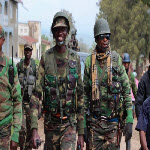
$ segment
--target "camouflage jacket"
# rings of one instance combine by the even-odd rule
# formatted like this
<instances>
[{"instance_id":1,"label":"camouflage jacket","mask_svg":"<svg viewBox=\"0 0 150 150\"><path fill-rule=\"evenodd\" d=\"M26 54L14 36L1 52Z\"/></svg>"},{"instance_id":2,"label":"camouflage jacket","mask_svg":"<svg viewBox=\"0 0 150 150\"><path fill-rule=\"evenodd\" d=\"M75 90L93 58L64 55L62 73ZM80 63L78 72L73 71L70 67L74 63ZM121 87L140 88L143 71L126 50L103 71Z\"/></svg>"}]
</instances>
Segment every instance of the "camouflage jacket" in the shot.
<instances>
[{"instance_id":1,"label":"camouflage jacket","mask_svg":"<svg viewBox=\"0 0 150 150\"><path fill-rule=\"evenodd\" d=\"M35 60L31 58L30 63L27 67L24 63L24 59L21 59L19 63L17 63L16 68L17 66L18 73L18 77L20 82L22 93L23 99L23 103L26 102L24 103L29 103L31 95L32 95L32 91L35 87L36 73L37 69L36 67Z\"/></svg>"},{"instance_id":2,"label":"camouflage jacket","mask_svg":"<svg viewBox=\"0 0 150 150\"><path fill-rule=\"evenodd\" d=\"M77 101L77 107L76 112L72 113L74 114L73 120L76 121L76 117L75 117L77 114L77 121L78 133L80 134L84 134L84 127L83 123L84 119L84 108L83 89L83 85L81 77L81 69L79 56L75 52L70 49L67 49L65 53L61 54L57 53L55 49L55 47L54 47L45 52L45 53L41 58L40 64L36 82L36 88L32 96L31 101L31 106L32 104L31 111L31 128L37 128L38 111L39 99L41 97L43 89L45 89L46 88L44 76L46 75L50 77L59 79L62 78L68 79L67 74L68 76L67 69L68 67L73 64L73 60L75 63L75 65L77 69L77 76L78 76L76 84ZM70 86L63 82L64 83L59 83L58 86L59 96L65 94L66 94L66 86ZM67 101L65 98L59 98L59 100L62 100L62 104L64 108L65 108L68 102ZM49 85L53 85L53 83L55 87L57 85L53 82ZM50 120L45 118L45 123ZM44 105L43 103L44 107L43 105L44 108L50 104ZM48 100L49 99L46 99L46 104ZM58 104L58 110L60 109ZM74 102L72 103L76 103L74 99ZM53 102L56 103L56 100ZM54 107L50 108L53 109L53 108ZM58 125L60 122L59 120L59 122Z\"/></svg>"},{"instance_id":3,"label":"camouflage jacket","mask_svg":"<svg viewBox=\"0 0 150 150\"><path fill-rule=\"evenodd\" d=\"M0 127L7 125L7 124L12 122L13 129L13 133L11 139L13 141L18 142L19 132L21 128L22 116L22 104L21 89L20 84L18 78L17 69L15 65L14 66L14 83L12 86L9 82L9 76L8 72L9 66L10 65L12 64L12 60L7 57L3 52L2 55L0 57L0 94L1 101L0 99ZM1 132L0 135L1 137Z\"/></svg>"},{"instance_id":4,"label":"camouflage jacket","mask_svg":"<svg viewBox=\"0 0 150 150\"><path fill-rule=\"evenodd\" d=\"M133 94L135 99L136 99L137 93L137 86L135 81L135 77L133 73L131 71L130 75L128 72L129 82L130 82L130 86L132 89Z\"/></svg>"},{"instance_id":5,"label":"camouflage jacket","mask_svg":"<svg viewBox=\"0 0 150 150\"><path fill-rule=\"evenodd\" d=\"M107 66L106 68L101 81L100 86L100 107L101 115L104 116L108 117L111 116L112 113L114 113L113 116L115 117L121 115L124 108L123 109L124 105L126 110L127 110L127 115L126 120L127 124L128 122L133 123L132 110L132 104L131 91L129 83L129 80L124 67L122 64L122 60L120 56L115 51L116 55L115 58L112 58L112 84L113 82L116 83L114 86L108 87L108 82ZM84 94L85 106L86 112L88 109L91 110L92 88L92 82L91 75L92 77L91 66L91 56L93 55L91 55L87 57L85 64L84 77L83 81L84 85ZM99 64L99 62L100 61L96 60L96 65L98 70L97 70L100 77L102 74L102 69ZM111 92L114 87L115 89L119 91L118 94L114 94ZM102 61L105 63L106 63L106 58ZM113 111L116 110L116 112ZM117 66L116 64L117 62Z\"/></svg>"}]
</instances>

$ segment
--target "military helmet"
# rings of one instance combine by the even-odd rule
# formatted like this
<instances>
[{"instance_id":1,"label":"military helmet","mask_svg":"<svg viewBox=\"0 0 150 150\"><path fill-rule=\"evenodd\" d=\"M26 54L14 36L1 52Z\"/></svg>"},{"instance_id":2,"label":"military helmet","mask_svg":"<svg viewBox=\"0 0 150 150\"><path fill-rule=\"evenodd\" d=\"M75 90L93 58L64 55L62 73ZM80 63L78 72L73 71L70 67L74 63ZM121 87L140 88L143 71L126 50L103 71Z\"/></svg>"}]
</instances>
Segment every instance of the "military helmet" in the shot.
<instances>
[{"instance_id":1,"label":"military helmet","mask_svg":"<svg viewBox=\"0 0 150 150\"><path fill-rule=\"evenodd\" d=\"M130 63L130 57L128 53L124 53L122 56L122 61L123 63L126 62Z\"/></svg>"},{"instance_id":2,"label":"military helmet","mask_svg":"<svg viewBox=\"0 0 150 150\"><path fill-rule=\"evenodd\" d=\"M101 34L105 34L109 33L110 35L110 29L108 23L105 19L101 18L99 19L95 22L94 29L94 37L95 37Z\"/></svg>"},{"instance_id":3,"label":"military helmet","mask_svg":"<svg viewBox=\"0 0 150 150\"><path fill-rule=\"evenodd\" d=\"M54 28L56 24L58 19L60 18L64 18L65 19L65 23L62 24L66 24L66 25L68 28L68 33L70 30L70 26L69 19L68 15L64 12L57 12L54 17L53 20L53 22L51 27L51 31L53 34L53 28ZM60 23L59 20L58 22ZM63 25L63 26L64 26L65 25Z\"/></svg>"},{"instance_id":4,"label":"military helmet","mask_svg":"<svg viewBox=\"0 0 150 150\"><path fill-rule=\"evenodd\" d=\"M71 35L76 35L77 31L74 27L71 31Z\"/></svg>"}]
</instances>

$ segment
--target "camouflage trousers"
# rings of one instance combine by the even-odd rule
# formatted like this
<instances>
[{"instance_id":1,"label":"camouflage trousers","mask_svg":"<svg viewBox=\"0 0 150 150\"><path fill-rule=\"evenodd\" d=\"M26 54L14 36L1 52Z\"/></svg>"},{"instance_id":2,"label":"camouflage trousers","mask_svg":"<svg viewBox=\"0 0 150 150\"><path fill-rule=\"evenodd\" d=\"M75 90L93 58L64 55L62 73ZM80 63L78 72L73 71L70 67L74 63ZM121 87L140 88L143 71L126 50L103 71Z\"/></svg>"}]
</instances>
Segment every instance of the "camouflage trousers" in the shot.
<instances>
[{"instance_id":1,"label":"camouflage trousers","mask_svg":"<svg viewBox=\"0 0 150 150\"><path fill-rule=\"evenodd\" d=\"M8 125L0 127L0 150L9 150L10 148L10 144L11 130L11 123L8 124Z\"/></svg>"},{"instance_id":2,"label":"camouflage trousers","mask_svg":"<svg viewBox=\"0 0 150 150\"><path fill-rule=\"evenodd\" d=\"M90 123L89 133L88 137L89 135L89 150L117 150L119 146L117 137L118 135L118 122L110 122L102 120L95 120L94 122Z\"/></svg>"},{"instance_id":3,"label":"camouflage trousers","mask_svg":"<svg viewBox=\"0 0 150 150\"><path fill-rule=\"evenodd\" d=\"M29 142L30 142L31 136L31 126L30 111L29 104L23 104L23 114L22 121L22 125L21 129L19 133L19 144L20 150L32 149L31 148Z\"/></svg>"},{"instance_id":4,"label":"camouflage trousers","mask_svg":"<svg viewBox=\"0 0 150 150\"><path fill-rule=\"evenodd\" d=\"M62 124L64 125L58 124L50 123L47 125L45 125L45 143L44 150L75 150L76 142L76 126L71 126L70 123Z\"/></svg>"}]
</instances>

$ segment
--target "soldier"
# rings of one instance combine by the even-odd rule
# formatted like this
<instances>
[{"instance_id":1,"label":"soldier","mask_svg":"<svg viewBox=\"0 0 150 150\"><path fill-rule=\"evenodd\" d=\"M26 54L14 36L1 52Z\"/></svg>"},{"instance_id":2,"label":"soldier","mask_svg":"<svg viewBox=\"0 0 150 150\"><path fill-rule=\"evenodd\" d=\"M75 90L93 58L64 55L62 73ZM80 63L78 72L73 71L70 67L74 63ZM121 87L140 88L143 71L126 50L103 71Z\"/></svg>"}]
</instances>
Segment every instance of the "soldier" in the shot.
<instances>
[{"instance_id":1,"label":"soldier","mask_svg":"<svg viewBox=\"0 0 150 150\"><path fill-rule=\"evenodd\" d=\"M122 56L122 62L124 66L129 79L130 85L131 88L134 96L134 98L136 98L137 92L137 88L135 80L135 76L134 75L132 71L131 73L131 70L129 68L130 62L130 58L128 53L124 53Z\"/></svg>"},{"instance_id":2,"label":"soldier","mask_svg":"<svg viewBox=\"0 0 150 150\"><path fill-rule=\"evenodd\" d=\"M96 21L94 28L94 32L95 42L97 43L96 47L93 51L92 55L88 56L85 63L84 78L83 80L84 84L84 90L85 98L84 96L85 104L85 108L87 116L87 122L89 142L89 150L101 150L108 149L115 150L119 148L120 143L119 139L120 131L120 124L124 107L127 111L125 132L126 134L126 142L130 139L132 135L132 126L133 122L132 109L132 104L131 93L130 89L129 80L124 67L122 64L122 59L116 51L111 51L110 44L110 34L111 36L110 29L108 23L105 19L101 18Z\"/></svg>"},{"instance_id":3,"label":"soldier","mask_svg":"<svg viewBox=\"0 0 150 150\"><path fill-rule=\"evenodd\" d=\"M38 108L39 100L42 95L42 87L44 90L43 109L45 113L44 118L44 122L45 144L44 149L47 150L75 150L76 140L76 127L78 132L78 145L80 145L82 150L84 145L83 146L84 141L83 137L84 133L84 112L83 85L81 77L81 70L80 61L79 57L76 52L72 50L67 48L65 41L70 29L68 17L64 12L59 12L55 14L51 28L56 44L54 47L46 51L44 55L41 58L39 67L38 78L36 82L36 88L31 99L31 121L32 137L31 139L33 144L33 148L36 148L36 139L40 139L39 138L37 130L38 126L37 124Z\"/></svg>"},{"instance_id":4,"label":"soldier","mask_svg":"<svg viewBox=\"0 0 150 150\"><path fill-rule=\"evenodd\" d=\"M22 110L22 106L21 89L20 84L18 78L17 69L13 62L13 64L12 65L12 60L4 54L2 50L2 46L4 43L5 39L4 35L4 31L1 25L0 26L0 149L3 150L9 150L9 148L12 150L17 150L17 145L19 136L19 132L21 127L22 118L21 120ZM12 129L12 137L11 134L11 127Z\"/></svg>"},{"instance_id":5,"label":"soldier","mask_svg":"<svg viewBox=\"0 0 150 150\"><path fill-rule=\"evenodd\" d=\"M21 86L22 95L23 99L23 122L19 137L19 145L21 150L31 150L31 148L29 142L29 141L31 137L31 129L30 131L31 126L30 111L29 104L33 89L34 89L36 76L36 67L35 60L34 60L31 58L32 54L32 49L33 51L32 45L28 43L24 45L24 51L25 59L21 59L19 63L17 65L19 79Z\"/></svg>"},{"instance_id":6,"label":"soldier","mask_svg":"<svg viewBox=\"0 0 150 150\"><path fill-rule=\"evenodd\" d=\"M80 51L78 44L78 40L76 39L76 35L77 31L74 27L71 31L71 38L68 44L68 48L70 48L76 51Z\"/></svg>"}]
</instances>

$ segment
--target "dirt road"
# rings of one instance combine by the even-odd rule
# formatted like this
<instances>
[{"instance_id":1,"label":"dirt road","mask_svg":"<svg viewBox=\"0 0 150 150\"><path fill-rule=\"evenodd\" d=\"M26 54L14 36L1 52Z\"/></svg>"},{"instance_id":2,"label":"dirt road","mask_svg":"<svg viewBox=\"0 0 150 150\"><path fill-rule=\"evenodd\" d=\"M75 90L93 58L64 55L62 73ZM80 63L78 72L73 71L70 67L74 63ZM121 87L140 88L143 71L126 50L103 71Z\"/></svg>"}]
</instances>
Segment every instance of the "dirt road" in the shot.
<instances>
[{"instance_id":1,"label":"dirt road","mask_svg":"<svg viewBox=\"0 0 150 150\"><path fill-rule=\"evenodd\" d=\"M136 123L137 125L137 121L138 120L134 119L133 130L133 135L131 141L131 150L139 150L140 146L139 134L135 129ZM46 139L45 138L43 130L43 119L40 119L39 122L38 126L39 124L39 134L42 140ZM120 150L126 150L126 143L124 142L125 140L123 136L121 143L121 146ZM38 150L43 150L44 142L41 146Z\"/></svg>"}]
</instances>

